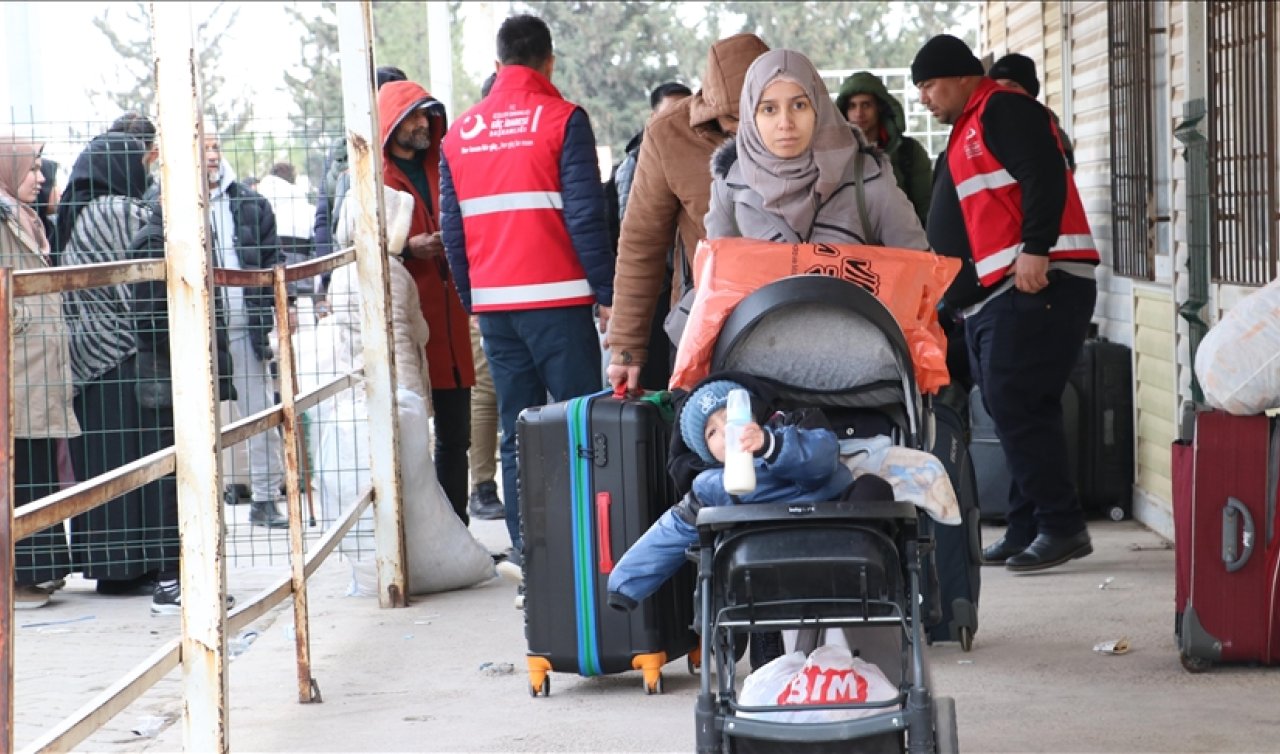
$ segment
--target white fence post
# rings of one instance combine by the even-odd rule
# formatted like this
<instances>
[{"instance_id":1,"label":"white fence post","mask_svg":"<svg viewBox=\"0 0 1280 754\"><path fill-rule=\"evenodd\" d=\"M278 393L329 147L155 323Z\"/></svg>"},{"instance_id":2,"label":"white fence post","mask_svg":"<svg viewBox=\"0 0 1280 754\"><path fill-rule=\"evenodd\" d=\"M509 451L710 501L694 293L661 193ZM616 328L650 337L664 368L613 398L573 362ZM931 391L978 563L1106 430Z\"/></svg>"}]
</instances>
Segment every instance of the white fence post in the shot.
<instances>
[{"instance_id":1,"label":"white fence post","mask_svg":"<svg viewBox=\"0 0 1280 754\"><path fill-rule=\"evenodd\" d=\"M181 650L184 690L184 748L189 751L222 752L228 751L228 727L225 599L226 585L219 457L220 443L212 309L212 268L207 241L208 188L204 170L201 96L191 2L151 2L150 10L156 71L156 94L165 234L174 422L181 552L182 634Z\"/></svg>"},{"instance_id":2,"label":"white fence post","mask_svg":"<svg viewBox=\"0 0 1280 754\"><path fill-rule=\"evenodd\" d=\"M372 43L372 7L369 1L337 3L340 56L349 166L360 207L356 231L356 263L360 290L364 377L367 402L371 472L374 495L375 544L381 607L402 607L408 603L399 458L399 429L395 393L395 373L391 344L391 318L385 216L382 191L382 152L377 110Z\"/></svg>"}]
</instances>

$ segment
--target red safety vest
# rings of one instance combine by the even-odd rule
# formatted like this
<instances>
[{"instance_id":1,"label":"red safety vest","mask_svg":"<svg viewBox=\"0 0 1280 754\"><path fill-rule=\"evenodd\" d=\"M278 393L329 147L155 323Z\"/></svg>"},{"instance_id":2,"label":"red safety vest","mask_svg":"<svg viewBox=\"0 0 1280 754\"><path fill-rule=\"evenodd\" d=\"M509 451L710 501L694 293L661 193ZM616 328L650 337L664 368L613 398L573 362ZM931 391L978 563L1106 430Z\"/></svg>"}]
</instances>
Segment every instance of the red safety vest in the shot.
<instances>
[{"instance_id":1,"label":"red safety vest","mask_svg":"<svg viewBox=\"0 0 1280 754\"><path fill-rule=\"evenodd\" d=\"M956 188L978 276L984 286L993 286L1005 277L1021 249L1023 216L1021 187L990 151L984 139L982 115L992 94L1010 92L985 78L970 98L963 112L951 130L947 151L948 166ZM1066 171L1067 195L1057 243L1049 250L1049 261L1075 261L1097 264L1100 260L1072 174Z\"/></svg>"},{"instance_id":2,"label":"red safety vest","mask_svg":"<svg viewBox=\"0 0 1280 754\"><path fill-rule=\"evenodd\" d=\"M526 310L589 304L596 300L573 246L564 220L560 176L560 161L566 124L578 106L566 101L545 77L528 67L511 65L501 68L490 94L451 125L443 146L463 221L473 312Z\"/></svg>"}]
</instances>

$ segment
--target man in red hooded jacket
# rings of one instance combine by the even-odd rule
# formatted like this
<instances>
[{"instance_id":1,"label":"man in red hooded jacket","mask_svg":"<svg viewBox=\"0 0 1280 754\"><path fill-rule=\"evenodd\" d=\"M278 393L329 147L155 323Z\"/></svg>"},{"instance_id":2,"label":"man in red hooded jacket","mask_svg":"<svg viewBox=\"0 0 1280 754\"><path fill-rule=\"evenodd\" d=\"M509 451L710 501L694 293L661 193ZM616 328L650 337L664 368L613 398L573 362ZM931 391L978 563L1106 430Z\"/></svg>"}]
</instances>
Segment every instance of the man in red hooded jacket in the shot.
<instances>
[{"instance_id":1,"label":"man in red hooded jacket","mask_svg":"<svg viewBox=\"0 0 1280 754\"><path fill-rule=\"evenodd\" d=\"M409 237L404 250L405 264L417 284L422 311L431 331L426 349L435 429L434 460L440 482L454 509L464 523L468 522L468 451L470 443L470 389L475 383L468 320L446 262L438 224L440 143L448 128L444 106L413 81L399 81L386 84L377 93L383 156L383 179L386 186L413 194L415 203Z\"/></svg>"}]
</instances>

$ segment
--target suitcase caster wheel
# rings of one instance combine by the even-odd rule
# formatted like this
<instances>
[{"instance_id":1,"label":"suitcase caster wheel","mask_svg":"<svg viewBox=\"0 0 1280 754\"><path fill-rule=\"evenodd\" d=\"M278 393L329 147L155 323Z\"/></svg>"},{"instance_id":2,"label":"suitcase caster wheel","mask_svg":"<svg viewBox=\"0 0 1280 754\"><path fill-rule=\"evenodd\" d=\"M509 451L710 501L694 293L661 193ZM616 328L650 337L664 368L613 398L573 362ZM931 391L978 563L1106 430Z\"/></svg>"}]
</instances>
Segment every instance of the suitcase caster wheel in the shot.
<instances>
[{"instance_id":1,"label":"suitcase caster wheel","mask_svg":"<svg viewBox=\"0 0 1280 754\"><path fill-rule=\"evenodd\" d=\"M531 681L529 688L531 697L537 698L540 695L546 697L550 695L551 686L550 685L550 677L544 677L539 685Z\"/></svg>"},{"instance_id":2,"label":"suitcase caster wheel","mask_svg":"<svg viewBox=\"0 0 1280 754\"><path fill-rule=\"evenodd\" d=\"M1182 666L1187 672L1196 674L1206 672L1211 668L1213 663L1209 660L1202 658L1189 656L1181 653L1180 658Z\"/></svg>"},{"instance_id":3,"label":"suitcase caster wheel","mask_svg":"<svg viewBox=\"0 0 1280 754\"><path fill-rule=\"evenodd\" d=\"M1120 522L1126 519L1126 513L1123 507L1115 505L1108 508L1108 515L1110 519L1115 522Z\"/></svg>"},{"instance_id":4,"label":"suitcase caster wheel","mask_svg":"<svg viewBox=\"0 0 1280 754\"><path fill-rule=\"evenodd\" d=\"M664 693L663 680L661 673L658 673L655 678L651 681L647 673L644 682L645 691L647 695L660 695Z\"/></svg>"},{"instance_id":5,"label":"suitcase caster wheel","mask_svg":"<svg viewBox=\"0 0 1280 754\"><path fill-rule=\"evenodd\" d=\"M687 668L690 675L698 675L701 664L700 648L695 648L686 656L687 664Z\"/></svg>"},{"instance_id":6,"label":"suitcase caster wheel","mask_svg":"<svg viewBox=\"0 0 1280 754\"><path fill-rule=\"evenodd\" d=\"M958 641L963 652L970 652L972 649L974 638L973 630L967 626L959 627L958 634Z\"/></svg>"}]
</instances>

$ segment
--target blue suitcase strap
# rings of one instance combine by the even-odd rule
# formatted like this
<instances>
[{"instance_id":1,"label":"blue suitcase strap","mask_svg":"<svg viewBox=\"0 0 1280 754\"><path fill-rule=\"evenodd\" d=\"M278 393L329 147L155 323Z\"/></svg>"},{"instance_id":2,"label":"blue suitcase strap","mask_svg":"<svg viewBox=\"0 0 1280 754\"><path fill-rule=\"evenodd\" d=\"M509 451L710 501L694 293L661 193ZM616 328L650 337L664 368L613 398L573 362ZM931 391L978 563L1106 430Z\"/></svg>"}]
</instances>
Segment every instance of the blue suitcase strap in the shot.
<instances>
[{"instance_id":1,"label":"blue suitcase strap","mask_svg":"<svg viewBox=\"0 0 1280 754\"><path fill-rule=\"evenodd\" d=\"M573 554L579 674L583 676L601 675L594 567L592 468L591 460L581 451L590 447L589 417L591 402L609 392L604 391L598 394L572 399L568 403L568 435L573 535Z\"/></svg>"}]
</instances>

